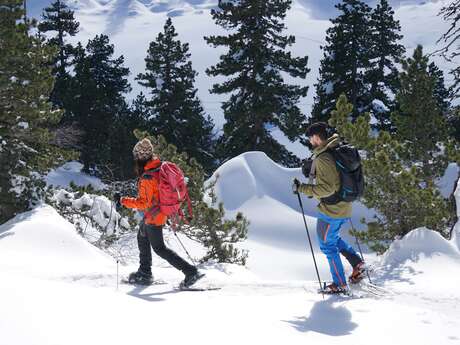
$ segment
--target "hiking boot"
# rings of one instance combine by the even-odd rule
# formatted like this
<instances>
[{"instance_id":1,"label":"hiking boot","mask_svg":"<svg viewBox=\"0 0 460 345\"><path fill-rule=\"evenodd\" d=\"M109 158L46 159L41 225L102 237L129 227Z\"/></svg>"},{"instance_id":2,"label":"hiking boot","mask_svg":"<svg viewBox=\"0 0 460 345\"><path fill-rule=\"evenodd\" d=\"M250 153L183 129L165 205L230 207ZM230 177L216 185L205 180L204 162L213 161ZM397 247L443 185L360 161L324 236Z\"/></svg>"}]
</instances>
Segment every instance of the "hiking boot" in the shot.
<instances>
[{"instance_id":1,"label":"hiking boot","mask_svg":"<svg viewBox=\"0 0 460 345\"><path fill-rule=\"evenodd\" d=\"M353 271L351 275L349 277L349 282L352 284L356 284L358 283L365 277L367 270L366 264L362 261L353 267Z\"/></svg>"},{"instance_id":2,"label":"hiking boot","mask_svg":"<svg viewBox=\"0 0 460 345\"><path fill-rule=\"evenodd\" d=\"M323 288L320 292L326 294L348 294L349 292L348 286L347 285L343 285L339 286L337 284L333 283L331 283Z\"/></svg>"},{"instance_id":3,"label":"hiking boot","mask_svg":"<svg viewBox=\"0 0 460 345\"><path fill-rule=\"evenodd\" d=\"M201 273L197 270L195 270L185 276L184 280L181 282L180 287L181 288L185 288L185 289L190 287L194 284L199 280L205 276L205 274L203 273Z\"/></svg>"},{"instance_id":4,"label":"hiking boot","mask_svg":"<svg viewBox=\"0 0 460 345\"><path fill-rule=\"evenodd\" d=\"M139 270L131 273L128 278L128 282L131 284L147 285L151 285L153 282L153 276L151 273L147 273Z\"/></svg>"}]
</instances>

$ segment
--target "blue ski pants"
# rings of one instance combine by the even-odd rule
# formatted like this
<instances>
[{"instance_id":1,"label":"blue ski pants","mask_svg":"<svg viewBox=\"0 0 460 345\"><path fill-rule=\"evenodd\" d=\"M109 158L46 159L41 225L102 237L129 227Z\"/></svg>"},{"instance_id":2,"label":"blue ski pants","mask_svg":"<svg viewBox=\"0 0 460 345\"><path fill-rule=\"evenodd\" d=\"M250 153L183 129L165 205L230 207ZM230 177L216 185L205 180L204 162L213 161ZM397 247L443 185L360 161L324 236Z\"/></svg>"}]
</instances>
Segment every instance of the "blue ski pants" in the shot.
<instances>
[{"instance_id":1,"label":"blue ski pants","mask_svg":"<svg viewBox=\"0 0 460 345\"><path fill-rule=\"evenodd\" d=\"M343 224L349 220L349 218L333 218L321 213L318 214L317 229L317 233L321 251L327 256L333 281L336 285L341 286L347 284L341 259L339 254L344 255L353 267L361 261L361 259L354 249L340 237L340 229Z\"/></svg>"}]
</instances>

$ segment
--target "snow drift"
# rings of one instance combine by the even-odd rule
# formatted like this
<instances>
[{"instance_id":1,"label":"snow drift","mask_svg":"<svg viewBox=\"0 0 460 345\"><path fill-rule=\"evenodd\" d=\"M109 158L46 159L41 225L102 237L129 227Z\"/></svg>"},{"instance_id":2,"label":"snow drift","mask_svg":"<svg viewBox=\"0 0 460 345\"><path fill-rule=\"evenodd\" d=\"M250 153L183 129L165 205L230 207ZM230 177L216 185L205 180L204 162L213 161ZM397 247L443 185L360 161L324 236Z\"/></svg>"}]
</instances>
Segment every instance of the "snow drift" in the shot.
<instances>
[{"instance_id":1,"label":"snow drift","mask_svg":"<svg viewBox=\"0 0 460 345\"><path fill-rule=\"evenodd\" d=\"M115 268L113 259L89 243L85 239L78 235L73 225L60 216L52 207L44 205L17 216L8 222L0 226L0 253L1 271L22 273L32 276L39 276L66 277L71 272L76 275L85 274L94 274L107 271L113 271Z\"/></svg>"}]
</instances>

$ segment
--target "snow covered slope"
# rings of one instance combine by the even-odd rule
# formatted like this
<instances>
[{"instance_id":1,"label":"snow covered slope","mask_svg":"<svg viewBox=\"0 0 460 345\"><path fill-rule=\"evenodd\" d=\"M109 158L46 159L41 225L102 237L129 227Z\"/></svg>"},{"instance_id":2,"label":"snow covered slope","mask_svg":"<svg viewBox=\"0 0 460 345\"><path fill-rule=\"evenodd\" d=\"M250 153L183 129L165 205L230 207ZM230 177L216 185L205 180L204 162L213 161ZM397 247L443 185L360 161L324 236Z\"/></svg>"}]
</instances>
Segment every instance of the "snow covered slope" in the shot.
<instances>
[{"instance_id":1,"label":"snow covered slope","mask_svg":"<svg viewBox=\"0 0 460 345\"><path fill-rule=\"evenodd\" d=\"M116 289L115 262L75 234L75 229L47 205L18 216L0 228L0 345L43 345L120 344L154 342L177 344L186 343L208 345L218 342L223 345L239 343L339 344L344 345L369 344L456 344L460 339L460 296L456 272L460 271L460 260L458 250L427 230L419 229L393 247L386 257L386 263L393 266L391 270L381 269L377 283L385 283L386 294L380 298L369 295L356 299L327 296L323 299L316 291L316 281L274 281L260 280L244 269L229 265L202 268L208 273L208 281L222 286L222 290L205 292L179 292L173 288L180 280L180 274L154 257L154 272L158 278L166 280L166 284L143 288L123 285ZM449 279L451 284L432 284L439 279ZM271 258L266 257L265 266L273 268ZM123 274L136 267L120 267ZM408 269L403 275L397 268L402 265ZM429 243L435 243L433 251Z\"/></svg>"},{"instance_id":2,"label":"snow covered slope","mask_svg":"<svg viewBox=\"0 0 460 345\"><path fill-rule=\"evenodd\" d=\"M102 253L77 234L74 226L64 219L51 207L45 206L20 215L0 227L0 259L3 272L11 272L42 277L62 277L70 275L92 275L98 272L109 271L113 265L113 259Z\"/></svg>"}]
</instances>

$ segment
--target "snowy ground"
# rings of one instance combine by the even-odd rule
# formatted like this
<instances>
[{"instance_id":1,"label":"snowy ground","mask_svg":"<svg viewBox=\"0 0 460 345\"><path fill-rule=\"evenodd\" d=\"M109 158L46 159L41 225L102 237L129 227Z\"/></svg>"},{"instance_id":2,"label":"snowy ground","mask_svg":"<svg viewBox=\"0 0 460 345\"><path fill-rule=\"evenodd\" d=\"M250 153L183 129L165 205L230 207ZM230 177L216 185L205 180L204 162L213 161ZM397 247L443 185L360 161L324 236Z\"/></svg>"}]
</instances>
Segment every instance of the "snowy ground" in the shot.
<instances>
[{"instance_id":1,"label":"snowy ground","mask_svg":"<svg viewBox=\"0 0 460 345\"><path fill-rule=\"evenodd\" d=\"M222 286L222 290L206 292L179 292L174 289L182 277L157 259L154 273L168 284L142 288L123 285L116 287L116 265L114 260L92 246L76 234L73 228L50 207L44 206L16 218L0 228L0 263L2 282L0 286L0 345L29 344L124 344L158 340L164 342L202 344L264 343L275 344L282 341L297 345L312 342L319 344L386 344L390 343L453 344L460 342L460 292L454 287L459 285L460 253L452 244L422 229L406 241L400 242L401 249L389 254L385 262L392 266L390 270L381 272L377 281L394 293L384 297L353 299L334 297L322 297L316 293L316 283L312 281L288 281L263 280L241 268L230 266L204 268L210 282ZM120 268L123 275L135 266Z\"/></svg>"},{"instance_id":2,"label":"snowy ground","mask_svg":"<svg viewBox=\"0 0 460 345\"><path fill-rule=\"evenodd\" d=\"M222 290L203 292L178 292L175 288L183 277L159 258L154 257L154 275L167 284L143 288L117 284L117 267L115 258L96 248L76 233L75 229L49 206L44 205L21 215L0 227L0 345L123 344L158 340L167 343L216 344L254 343L325 344L455 344L460 343L460 279L460 223L456 227L453 239L449 242L428 229L418 229L396 242L384 256L377 261L373 281L386 289L385 296L364 295L355 299L332 296L323 297L316 293L317 286L301 217L287 185L288 177L297 176L299 171L279 167L260 153L248 153L229 162L218 171L221 177L217 192L229 212L240 207L251 220L249 239L245 244L251 251L247 269L231 265L217 265L202 267L208 276L202 284L221 286ZM132 233L120 239L114 254L127 263L119 266L119 275L123 276L137 268L137 250ZM315 244L322 280L328 279L326 265ZM166 234L166 242L183 256L182 250L171 234ZM194 256L199 256L201 248L181 237ZM307 199L305 204L308 215L313 215L314 203ZM315 219L309 216L307 220L314 238ZM58 181L65 181L65 171L61 171ZM456 197L460 200L460 187Z\"/></svg>"}]
</instances>

